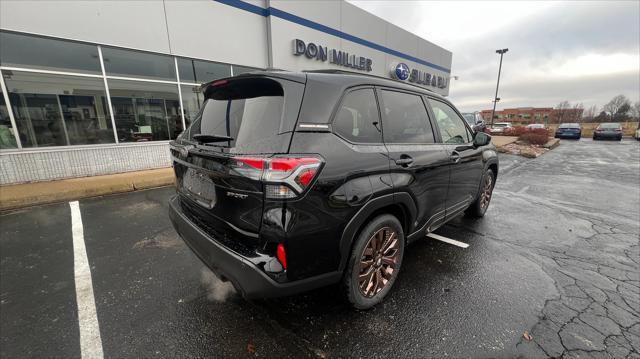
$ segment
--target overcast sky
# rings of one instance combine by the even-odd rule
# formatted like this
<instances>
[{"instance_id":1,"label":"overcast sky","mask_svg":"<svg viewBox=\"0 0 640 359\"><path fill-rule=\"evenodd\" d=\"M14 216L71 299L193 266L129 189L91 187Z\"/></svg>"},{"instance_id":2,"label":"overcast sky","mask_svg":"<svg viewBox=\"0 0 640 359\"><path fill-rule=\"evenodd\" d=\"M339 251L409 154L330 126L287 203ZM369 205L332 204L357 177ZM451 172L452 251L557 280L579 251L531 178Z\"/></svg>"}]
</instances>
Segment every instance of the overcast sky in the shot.
<instances>
[{"instance_id":1,"label":"overcast sky","mask_svg":"<svg viewBox=\"0 0 640 359\"><path fill-rule=\"evenodd\" d=\"M599 109L615 95L624 94L634 102L640 100L640 1L564 2L485 2L393 1L349 1L382 18L453 52L452 75L460 77L457 81L451 80L449 97L461 111L490 109L495 90L499 59L496 49L509 48L503 59L498 108L529 106L554 106L564 100L583 103L585 108L596 104Z\"/></svg>"}]
</instances>

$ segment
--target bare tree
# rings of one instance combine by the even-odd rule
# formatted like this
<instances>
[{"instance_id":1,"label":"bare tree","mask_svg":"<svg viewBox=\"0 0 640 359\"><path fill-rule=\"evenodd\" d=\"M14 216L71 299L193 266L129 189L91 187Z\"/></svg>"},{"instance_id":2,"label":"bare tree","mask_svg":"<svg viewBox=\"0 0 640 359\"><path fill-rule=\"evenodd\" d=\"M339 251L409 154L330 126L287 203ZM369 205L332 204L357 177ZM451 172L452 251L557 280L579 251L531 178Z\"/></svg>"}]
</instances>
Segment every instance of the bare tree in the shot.
<instances>
[{"instance_id":1,"label":"bare tree","mask_svg":"<svg viewBox=\"0 0 640 359\"><path fill-rule=\"evenodd\" d=\"M624 120L627 118L627 114L631 108L631 104L627 97L623 95L617 95L603 107L603 110L609 114L612 119L617 120Z\"/></svg>"},{"instance_id":2,"label":"bare tree","mask_svg":"<svg viewBox=\"0 0 640 359\"><path fill-rule=\"evenodd\" d=\"M568 111L571 107L571 104L567 101L566 100L559 103L554 110L557 123L562 123L566 116Z\"/></svg>"},{"instance_id":3,"label":"bare tree","mask_svg":"<svg viewBox=\"0 0 640 359\"><path fill-rule=\"evenodd\" d=\"M632 117L637 120L640 120L640 101L633 103L633 106L631 106L630 113L631 117Z\"/></svg>"},{"instance_id":4,"label":"bare tree","mask_svg":"<svg viewBox=\"0 0 640 359\"><path fill-rule=\"evenodd\" d=\"M583 112L583 120L586 122L590 122L594 120L598 113L597 107L596 105L592 105Z\"/></svg>"},{"instance_id":5,"label":"bare tree","mask_svg":"<svg viewBox=\"0 0 640 359\"><path fill-rule=\"evenodd\" d=\"M582 103L576 103L573 107L570 112L570 116L567 117L569 117L571 122L581 122L582 120L582 115L584 111L584 107Z\"/></svg>"}]
</instances>

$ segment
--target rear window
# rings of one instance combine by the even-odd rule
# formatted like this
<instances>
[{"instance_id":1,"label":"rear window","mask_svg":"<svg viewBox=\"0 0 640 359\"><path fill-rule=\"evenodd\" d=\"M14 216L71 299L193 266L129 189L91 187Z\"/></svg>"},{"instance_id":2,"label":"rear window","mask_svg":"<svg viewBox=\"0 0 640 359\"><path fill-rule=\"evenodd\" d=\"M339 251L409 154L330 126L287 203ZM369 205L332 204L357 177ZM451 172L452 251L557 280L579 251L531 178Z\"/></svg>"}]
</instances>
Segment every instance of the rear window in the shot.
<instances>
[{"instance_id":1,"label":"rear window","mask_svg":"<svg viewBox=\"0 0 640 359\"><path fill-rule=\"evenodd\" d=\"M565 123L558 126L561 128L578 128L579 126L579 124L575 123Z\"/></svg>"},{"instance_id":2,"label":"rear window","mask_svg":"<svg viewBox=\"0 0 640 359\"><path fill-rule=\"evenodd\" d=\"M211 143L213 145L228 147L235 152L250 151L256 148L264 148L272 138L282 132L282 127L284 103L284 91L278 82L268 79L258 78L260 79L249 79L237 80L219 85L207 90L207 99L192 124L183 136L190 141L195 141L193 136L199 134L208 135L229 136L234 140Z\"/></svg>"},{"instance_id":3,"label":"rear window","mask_svg":"<svg viewBox=\"0 0 640 359\"><path fill-rule=\"evenodd\" d=\"M602 128L619 128L620 126L620 124L616 123L603 123L599 126Z\"/></svg>"}]
</instances>

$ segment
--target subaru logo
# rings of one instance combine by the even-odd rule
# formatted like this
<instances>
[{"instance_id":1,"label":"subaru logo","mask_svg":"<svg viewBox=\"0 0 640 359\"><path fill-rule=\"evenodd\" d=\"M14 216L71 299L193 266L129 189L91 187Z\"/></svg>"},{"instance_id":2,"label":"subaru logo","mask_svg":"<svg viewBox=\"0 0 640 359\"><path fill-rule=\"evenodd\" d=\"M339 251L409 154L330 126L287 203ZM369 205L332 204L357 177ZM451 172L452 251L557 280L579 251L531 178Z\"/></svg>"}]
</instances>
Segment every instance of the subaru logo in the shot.
<instances>
[{"instance_id":1,"label":"subaru logo","mask_svg":"<svg viewBox=\"0 0 640 359\"><path fill-rule=\"evenodd\" d=\"M396 65L395 70L395 77L400 80L407 80L409 77L409 68L406 64L402 63L400 63Z\"/></svg>"}]
</instances>

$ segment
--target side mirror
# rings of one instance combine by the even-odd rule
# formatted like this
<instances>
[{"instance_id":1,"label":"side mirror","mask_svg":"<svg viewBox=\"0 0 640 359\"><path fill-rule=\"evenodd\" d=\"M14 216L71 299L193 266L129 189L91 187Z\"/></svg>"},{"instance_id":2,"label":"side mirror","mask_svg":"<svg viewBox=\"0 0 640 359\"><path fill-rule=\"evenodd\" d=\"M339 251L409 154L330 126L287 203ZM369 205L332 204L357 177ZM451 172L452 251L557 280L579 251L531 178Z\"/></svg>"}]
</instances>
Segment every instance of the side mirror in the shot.
<instances>
[{"instance_id":1,"label":"side mirror","mask_svg":"<svg viewBox=\"0 0 640 359\"><path fill-rule=\"evenodd\" d=\"M473 141L474 146L478 147L488 145L491 141L491 136L483 132L476 132Z\"/></svg>"},{"instance_id":2,"label":"side mirror","mask_svg":"<svg viewBox=\"0 0 640 359\"><path fill-rule=\"evenodd\" d=\"M476 121L476 125L481 125L485 122L481 119L477 119Z\"/></svg>"}]
</instances>

